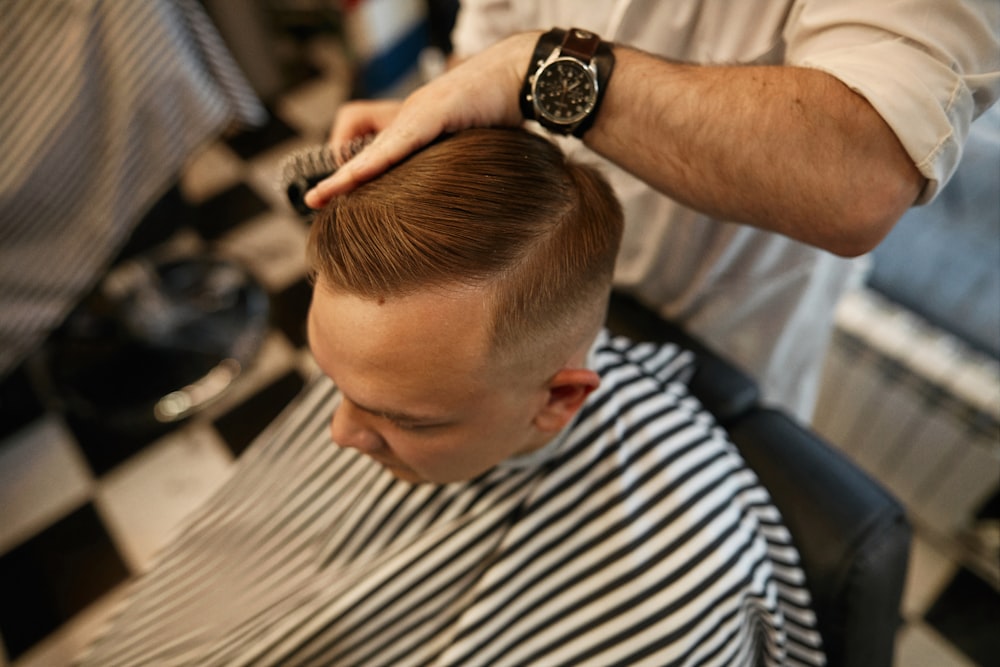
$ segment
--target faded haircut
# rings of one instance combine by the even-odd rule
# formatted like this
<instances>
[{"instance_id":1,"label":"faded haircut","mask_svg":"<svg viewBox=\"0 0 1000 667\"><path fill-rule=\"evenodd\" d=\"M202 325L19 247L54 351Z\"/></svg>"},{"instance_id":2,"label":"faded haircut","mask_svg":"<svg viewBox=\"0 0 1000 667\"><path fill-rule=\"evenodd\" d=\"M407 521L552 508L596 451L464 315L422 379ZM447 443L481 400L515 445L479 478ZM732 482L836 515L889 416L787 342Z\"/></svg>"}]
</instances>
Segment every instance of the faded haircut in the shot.
<instances>
[{"instance_id":1,"label":"faded haircut","mask_svg":"<svg viewBox=\"0 0 1000 667\"><path fill-rule=\"evenodd\" d=\"M549 140L522 129L469 129L441 138L371 182L333 200L314 218L307 252L312 276L362 298L387 299L426 289L468 286L483 289L492 348L506 352L587 327L596 316L599 327L608 296L623 225L622 210L610 186L594 168L571 161Z\"/></svg>"}]
</instances>

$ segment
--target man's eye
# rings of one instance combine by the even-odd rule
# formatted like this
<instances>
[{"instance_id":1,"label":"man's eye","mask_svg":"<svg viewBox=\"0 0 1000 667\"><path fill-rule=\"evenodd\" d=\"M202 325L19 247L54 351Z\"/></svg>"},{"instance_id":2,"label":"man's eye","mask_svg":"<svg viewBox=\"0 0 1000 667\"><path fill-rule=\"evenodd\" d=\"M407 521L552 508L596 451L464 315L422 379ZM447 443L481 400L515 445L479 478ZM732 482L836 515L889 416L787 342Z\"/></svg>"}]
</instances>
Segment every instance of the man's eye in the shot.
<instances>
[{"instance_id":1,"label":"man's eye","mask_svg":"<svg viewBox=\"0 0 1000 667\"><path fill-rule=\"evenodd\" d=\"M422 426L421 424L417 424L409 422L397 420L390 420L393 425L397 428L404 430L410 431L415 430L419 430Z\"/></svg>"},{"instance_id":2,"label":"man's eye","mask_svg":"<svg viewBox=\"0 0 1000 667\"><path fill-rule=\"evenodd\" d=\"M432 429L440 425L436 424L419 422L413 422L402 420L390 419L391 424L400 430L409 431L423 431Z\"/></svg>"}]
</instances>

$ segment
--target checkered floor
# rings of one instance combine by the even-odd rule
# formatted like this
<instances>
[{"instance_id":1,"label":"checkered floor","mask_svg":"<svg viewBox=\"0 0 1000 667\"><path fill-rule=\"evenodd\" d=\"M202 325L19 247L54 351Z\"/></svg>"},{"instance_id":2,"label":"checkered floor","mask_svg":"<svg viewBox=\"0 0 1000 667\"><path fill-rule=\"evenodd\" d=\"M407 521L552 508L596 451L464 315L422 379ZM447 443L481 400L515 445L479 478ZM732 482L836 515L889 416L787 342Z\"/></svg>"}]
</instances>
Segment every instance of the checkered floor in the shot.
<instances>
[{"instance_id":1,"label":"checkered floor","mask_svg":"<svg viewBox=\"0 0 1000 667\"><path fill-rule=\"evenodd\" d=\"M312 50L312 73L271 104L272 118L267 127L219 141L198 156L142 226L127 253L168 248L174 252L213 253L242 263L270 297L270 327L254 363L222 400L178 427L151 440L113 436L82 425L51 407L47 396L37 396L26 372L21 371L3 383L0 423L0 665L53 667L67 664L113 610L129 580L147 568L154 553L167 542L184 515L208 497L227 477L233 460L293 397L315 370L303 337L303 323L311 292L302 259L308 227L290 209L276 187L280 162L290 151L322 141L338 104L347 96L350 77L335 45L319 41ZM1000 664L995 621L1000 618L1000 595L918 536L915 545L904 611L908 622L900 636L898 665L957 667Z\"/></svg>"}]
</instances>

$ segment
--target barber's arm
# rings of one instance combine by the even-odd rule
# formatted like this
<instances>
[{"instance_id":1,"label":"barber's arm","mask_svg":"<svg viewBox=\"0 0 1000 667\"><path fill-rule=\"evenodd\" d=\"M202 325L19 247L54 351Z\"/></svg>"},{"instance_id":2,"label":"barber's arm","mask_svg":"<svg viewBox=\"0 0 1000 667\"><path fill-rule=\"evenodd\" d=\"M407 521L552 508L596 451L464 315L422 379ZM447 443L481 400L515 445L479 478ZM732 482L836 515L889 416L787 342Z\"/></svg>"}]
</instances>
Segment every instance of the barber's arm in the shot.
<instances>
[{"instance_id":1,"label":"barber's arm","mask_svg":"<svg viewBox=\"0 0 1000 667\"><path fill-rule=\"evenodd\" d=\"M832 76L818 70L783 66L703 66L674 64L631 49L616 48L616 70L595 123L583 140L590 148L677 201L718 219L745 223L782 234L842 255L862 254L875 246L917 197L925 181L891 129L869 103Z\"/></svg>"},{"instance_id":2,"label":"barber's arm","mask_svg":"<svg viewBox=\"0 0 1000 667\"><path fill-rule=\"evenodd\" d=\"M863 253L875 246L919 195L927 182L884 118L866 99L820 67L766 66L713 66L678 64L626 47L614 46L616 65L594 125L583 135L587 146L674 199L717 218L755 225L847 256ZM314 191L308 201L315 206L373 176L443 132L471 126L520 124L518 96L539 31L513 35L476 55L414 93L401 105L383 102L347 104L339 115L331 138L334 146L360 133L379 130L379 140ZM915 114L903 111L903 123L909 124Z\"/></svg>"}]
</instances>

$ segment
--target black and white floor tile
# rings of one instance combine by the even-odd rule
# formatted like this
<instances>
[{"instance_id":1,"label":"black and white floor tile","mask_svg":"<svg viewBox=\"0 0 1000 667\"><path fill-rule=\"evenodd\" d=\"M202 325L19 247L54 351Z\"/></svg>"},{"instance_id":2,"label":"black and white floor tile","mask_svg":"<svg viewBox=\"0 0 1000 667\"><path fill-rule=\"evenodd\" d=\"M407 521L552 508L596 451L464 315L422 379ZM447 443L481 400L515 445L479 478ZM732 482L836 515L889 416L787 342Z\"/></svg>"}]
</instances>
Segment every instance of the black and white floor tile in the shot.
<instances>
[{"instance_id":1,"label":"black and white floor tile","mask_svg":"<svg viewBox=\"0 0 1000 667\"><path fill-rule=\"evenodd\" d=\"M272 119L267 127L216 142L196 158L140 230L127 253L167 247L174 252L209 252L240 262L266 291L270 302L270 325L254 361L221 400L175 428L148 439L111 437L54 410L23 369L0 386L0 666L49 667L69 664L114 609L130 579L142 572L185 516L225 481L233 460L292 399L315 370L304 340L304 318L311 293L302 262L308 226L290 210L276 186L280 162L290 151L322 140L338 104L347 96L350 78L335 46L321 42L315 50L315 73L271 103ZM907 623L899 637L898 666L959 667L1000 665L1000 595L919 535L915 542L904 611Z\"/></svg>"}]
</instances>

